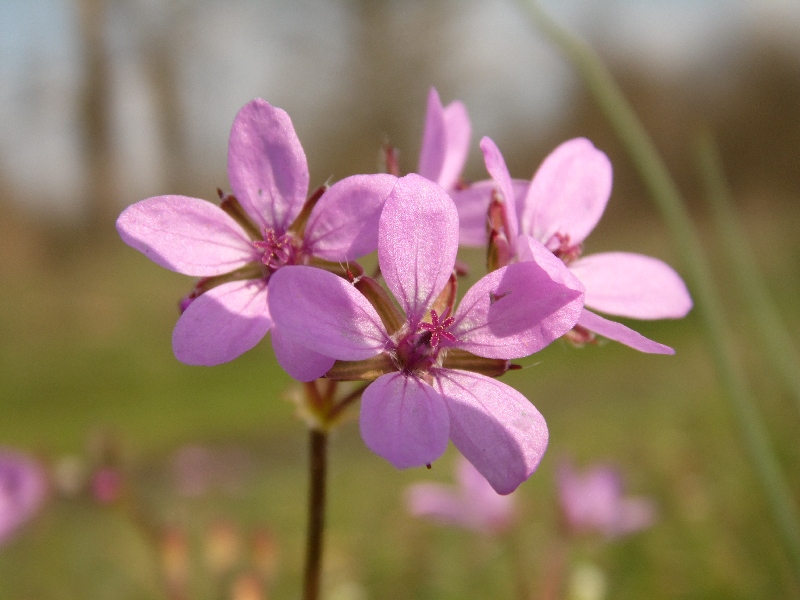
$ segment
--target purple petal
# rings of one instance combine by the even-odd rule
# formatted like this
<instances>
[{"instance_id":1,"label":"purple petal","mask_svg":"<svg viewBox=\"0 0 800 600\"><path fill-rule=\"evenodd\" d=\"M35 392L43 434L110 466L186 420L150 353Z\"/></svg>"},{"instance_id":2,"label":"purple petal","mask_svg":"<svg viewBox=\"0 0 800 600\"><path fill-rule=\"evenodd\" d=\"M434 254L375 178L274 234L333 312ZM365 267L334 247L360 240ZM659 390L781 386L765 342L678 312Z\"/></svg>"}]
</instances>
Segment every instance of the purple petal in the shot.
<instances>
[{"instance_id":1,"label":"purple petal","mask_svg":"<svg viewBox=\"0 0 800 600\"><path fill-rule=\"evenodd\" d=\"M172 343L176 358L185 364L211 366L230 361L254 347L264 336L273 324L267 306L267 287L261 279L229 282L215 287L196 298L180 317L173 332Z\"/></svg>"},{"instance_id":2,"label":"purple petal","mask_svg":"<svg viewBox=\"0 0 800 600\"><path fill-rule=\"evenodd\" d=\"M619 323L611 321L591 312L584 308L578 321L578 325L582 326L591 331L645 353L662 354L675 354L675 350L670 347L651 340L631 329Z\"/></svg>"},{"instance_id":3,"label":"purple petal","mask_svg":"<svg viewBox=\"0 0 800 600\"><path fill-rule=\"evenodd\" d=\"M462 190L450 191L450 195L456 205L458 211L460 228L460 246L479 247L487 245L487 215L493 189L497 186L494 180L485 180L477 182ZM518 217L530 184L528 180L510 179L515 197L515 204Z\"/></svg>"},{"instance_id":4,"label":"purple petal","mask_svg":"<svg viewBox=\"0 0 800 600\"><path fill-rule=\"evenodd\" d=\"M681 318L685 316L692 307L692 300L682 279L670 266L657 259L637 254L618 252L596 254L582 258L570 265L570 269L586 287L586 306L605 313L619 316L642 319Z\"/></svg>"},{"instance_id":5,"label":"purple petal","mask_svg":"<svg viewBox=\"0 0 800 600\"><path fill-rule=\"evenodd\" d=\"M425 127L417 172L422 176L437 183L447 190L453 189L458 181L467 158L471 133L471 127L468 115L463 103L456 101L443 108L437 91L432 88L429 93Z\"/></svg>"},{"instance_id":6,"label":"purple petal","mask_svg":"<svg viewBox=\"0 0 800 600\"><path fill-rule=\"evenodd\" d=\"M580 244L595 227L601 217L610 196L612 184L612 166L606 155L594 147L590 141L584 138L576 138L561 144L544 160L534 176L523 207L521 223L522 231L546 244L557 233L568 235L570 244Z\"/></svg>"},{"instance_id":7,"label":"purple petal","mask_svg":"<svg viewBox=\"0 0 800 600\"><path fill-rule=\"evenodd\" d=\"M483 152L486 168L492 178L495 182L503 199L508 230L507 232L508 240L512 247L516 247L519 229L516 205L516 197L513 184L503 157L495 143L489 137L485 137L481 140L480 147Z\"/></svg>"},{"instance_id":8,"label":"purple petal","mask_svg":"<svg viewBox=\"0 0 800 600\"><path fill-rule=\"evenodd\" d=\"M422 145L420 151L417 173L430 180L438 183L447 150L447 138L444 111L439 95L434 87L429 91Z\"/></svg>"},{"instance_id":9,"label":"purple petal","mask_svg":"<svg viewBox=\"0 0 800 600\"><path fill-rule=\"evenodd\" d=\"M308 349L294 342L290 336L284 335L280 327L273 326L270 331L272 345L277 362L292 378L302 382L312 381L323 376L334 365L335 359L323 355Z\"/></svg>"},{"instance_id":10,"label":"purple petal","mask_svg":"<svg viewBox=\"0 0 800 600\"><path fill-rule=\"evenodd\" d=\"M483 277L465 295L455 314L455 322L451 330L458 340L455 346L488 358L520 358L538 351L573 328L583 309L583 286L555 256L532 238L525 236L520 241L526 241L530 260L503 267Z\"/></svg>"},{"instance_id":11,"label":"purple petal","mask_svg":"<svg viewBox=\"0 0 800 600\"><path fill-rule=\"evenodd\" d=\"M230 133L228 149L228 174L232 191L244 209L260 227L284 232L299 213L306 199L309 179L306 157L288 114L260 99L255 99L244 106L236 116Z\"/></svg>"},{"instance_id":12,"label":"purple petal","mask_svg":"<svg viewBox=\"0 0 800 600\"><path fill-rule=\"evenodd\" d=\"M464 497L468 502L475 523L480 525L480 529L487 531L499 531L511 524L515 516L514 497L509 495L501 495L497 493L483 475L465 458L461 456L457 464L456 476Z\"/></svg>"},{"instance_id":13,"label":"purple petal","mask_svg":"<svg viewBox=\"0 0 800 600\"><path fill-rule=\"evenodd\" d=\"M440 186L416 174L410 174L398 180L386 202L380 219L378 256L382 274L387 284L408 316L409 322L415 327L434 300L444 288L453 270L458 246L458 215L452 200Z\"/></svg>"},{"instance_id":14,"label":"purple petal","mask_svg":"<svg viewBox=\"0 0 800 600\"><path fill-rule=\"evenodd\" d=\"M379 354L384 348L389 338L379 316L367 299L348 282L332 273L317 268L302 266L286 266L272 274L269 285L270 291L269 298L270 312L283 336L320 354L340 360L362 360Z\"/></svg>"},{"instance_id":15,"label":"purple petal","mask_svg":"<svg viewBox=\"0 0 800 600\"><path fill-rule=\"evenodd\" d=\"M47 491L47 481L43 468L33 459L14 451L0 449L0 546L10 540L18 529L38 512L46 499Z\"/></svg>"},{"instance_id":16,"label":"purple petal","mask_svg":"<svg viewBox=\"0 0 800 600\"><path fill-rule=\"evenodd\" d=\"M380 376L364 391L361 402L360 421L361 435L368 448L400 469L430 464L441 456L447 447L449 424L448 411L442 398L435 389L415 377L397 373L393 373Z\"/></svg>"},{"instance_id":17,"label":"purple petal","mask_svg":"<svg viewBox=\"0 0 800 600\"><path fill-rule=\"evenodd\" d=\"M510 494L535 471L547 447L548 437L547 427L543 417L527 399L514 389L496 380L475 373L453 370L438 370L437 375L439 387L446 401L450 416L450 437L457 448L488 481L498 494Z\"/></svg>"},{"instance_id":18,"label":"purple petal","mask_svg":"<svg viewBox=\"0 0 800 600\"><path fill-rule=\"evenodd\" d=\"M183 196L159 196L140 201L126 208L117 219L116 227L123 241L161 266L186 275L201 277L221 275L232 271L257 258L247 235L241 227L219 207L207 201Z\"/></svg>"},{"instance_id":19,"label":"purple petal","mask_svg":"<svg viewBox=\"0 0 800 600\"><path fill-rule=\"evenodd\" d=\"M388 174L351 176L334 184L322 196L312 211L306 227L304 243L313 255L332 261L346 261L356 259L376 250L378 246L378 222L386 199L398 179Z\"/></svg>"}]
</instances>

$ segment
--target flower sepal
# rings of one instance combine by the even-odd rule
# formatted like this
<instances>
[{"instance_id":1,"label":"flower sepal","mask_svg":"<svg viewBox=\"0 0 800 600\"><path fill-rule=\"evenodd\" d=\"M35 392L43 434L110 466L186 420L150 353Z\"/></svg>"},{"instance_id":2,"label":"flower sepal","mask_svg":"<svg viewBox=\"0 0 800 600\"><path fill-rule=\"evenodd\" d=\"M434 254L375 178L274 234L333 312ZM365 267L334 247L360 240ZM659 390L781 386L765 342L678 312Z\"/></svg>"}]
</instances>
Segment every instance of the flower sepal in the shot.
<instances>
[{"instance_id":1,"label":"flower sepal","mask_svg":"<svg viewBox=\"0 0 800 600\"><path fill-rule=\"evenodd\" d=\"M372 381L384 374L397 370L396 366L389 355L382 353L368 359L357 361L336 361L333 366L324 376L328 379L338 381Z\"/></svg>"},{"instance_id":2,"label":"flower sepal","mask_svg":"<svg viewBox=\"0 0 800 600\"><path fill-rule=\"evenodd\" d=\"M377 312L388 334L392 335L398 331L405 322L405 318L384 289L380 285L377 281L369 277L360 277L354 281L355 288L367 299Z\"/></svg>"},{"instance_id":3,"label":"flower sepal","mask_svg":"<svg viewBox=\"0 0 800 600\"><path fill-rule=\"evenodd\" d=\"M442 363L442 368L475 372L490 377L499 377L508 371L513 369L513 365L507 360L481 357L464 350L453 348L448 350Z\"/></svg>"}]
</instances>

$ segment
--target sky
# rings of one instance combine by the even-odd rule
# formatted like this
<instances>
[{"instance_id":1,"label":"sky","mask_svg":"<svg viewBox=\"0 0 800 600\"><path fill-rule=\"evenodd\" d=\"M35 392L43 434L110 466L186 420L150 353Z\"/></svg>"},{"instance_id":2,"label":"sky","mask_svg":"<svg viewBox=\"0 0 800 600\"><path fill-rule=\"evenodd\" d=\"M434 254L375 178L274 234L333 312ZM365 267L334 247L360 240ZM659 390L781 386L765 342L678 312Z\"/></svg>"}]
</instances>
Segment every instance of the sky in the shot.
<instances>
[{"instance_id":1,"label":"sky","mask_svg":"<svg viewBox=\"0 0 800 600\"><path fill-rule=\"evenodd\" d=\"M153 114L153 103L139 56L149 42L149 35L167 24L183 58L179 85L184 92L191 164L204 165L224 157L230 124L238 107L258 95L291 112L302 140L313 131L336 131L331 115L341 115L352 101L353 66L361 59L352 17L352 1L337 0L321 3L310 0L197 0L141 0L137 2L114 0L108 30L114 65L115 133L119 148L119 179L128 193L120 202L131 201L165 176ZM386 32L393 52L388 61L419 61L421 35L435 55L427 75L432 81L419 83L419 129L428 85L437 85L468 105L475 132L498 136L521 121L525 123L524 135L545 135L558 120L577 82L561 58L535 35L519 6L510 0L452 1L448 6L456 9L430 11L431 2L386 0L393 8ZM0 173L26 192L24 196L33 209L49 215L74 215L85 180L76 123L81 68L73 0L3 0L0 4ZM680 78L690 73L720 71L756 36L778 40L800 56L800 2L792 0L551 0L541 3L561 22L574 30L614 60L650 68L662 77Z\"/></svg>"}]
</instances>

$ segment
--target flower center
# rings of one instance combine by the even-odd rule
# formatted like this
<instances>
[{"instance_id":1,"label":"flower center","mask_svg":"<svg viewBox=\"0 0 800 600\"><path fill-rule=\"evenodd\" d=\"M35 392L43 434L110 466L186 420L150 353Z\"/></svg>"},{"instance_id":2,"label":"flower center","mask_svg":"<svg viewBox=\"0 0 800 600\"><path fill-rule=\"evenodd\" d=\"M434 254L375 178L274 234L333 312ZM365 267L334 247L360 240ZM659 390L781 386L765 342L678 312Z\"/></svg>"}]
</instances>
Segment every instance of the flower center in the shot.
<instances>
[{"instance_id":1,"label":"flower center","mask_svg":"<svg viewBox=\"0 0 800 600\"><path fill-rule=\"evenodd\" d=\"M278 234L272 229L264 229L263 240L257 240L252 242L253 247L259 252L261 262L265 267L267 277L281 267L290 264L295 264L298 258L299 252L292 235L286 234Z\"/></svg>"},{"instance_id":2,"label":"flower center","mask_svg":"<svg viewBox=\"0 0 800 600\"><path fill-rule=\"evenodd\" d=\"M397 354L400 370L407 373L426 371L437 364L441 350L440 343L444 339L455 343L456 337L447 330L454 322L454 317L447 317L449 310L443 314L441 319L435 310L431 310L431 321L419 323L416 331L407 333L399 342L397 346Z\"/></svg>"},{"instance_id":3,"label":"flower center","mask_svg":"<svg viewBox=\"0 0 800 600\"><path fill-rule=\"evenodd\" d=\"M546 247L552 251L554 255L568 265L578 259L582 253L582 246L580 243L576 244L572 244L569 235L557 232L547 242Z\"/></svg>"}]
</instances>

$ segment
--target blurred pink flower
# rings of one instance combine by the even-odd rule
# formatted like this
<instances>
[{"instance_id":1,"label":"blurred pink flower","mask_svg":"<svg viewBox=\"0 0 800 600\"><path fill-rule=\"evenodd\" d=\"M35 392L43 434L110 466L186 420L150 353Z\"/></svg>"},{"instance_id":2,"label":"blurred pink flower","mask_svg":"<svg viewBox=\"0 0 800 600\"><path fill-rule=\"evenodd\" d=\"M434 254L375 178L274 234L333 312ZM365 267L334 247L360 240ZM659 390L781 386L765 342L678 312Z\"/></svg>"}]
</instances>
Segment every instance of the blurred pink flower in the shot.
<instances>
[{"instance_id":1,"label":"blurred pink flower","mask_svg":"<svg viewBox=\"0 0 800 600\"><path fill-rule=\"evenodd\" d=\"M444 107L435 88L430 88L425 123L417 173L426 178L437 183L448 192L455 190L458 185L468 154L471 135L471 126L466 107L459 101L455 101Z\"/></svg>"},{"instance_id":2,"label":"blurred pink flower","mask_svg":"<svg viewBox=\"0 0 800 600\"><path fill-rule=\"evenodd\" d=\"M512 495L501 495L496 492L482 475L463 456L459 456L455 469L457 483L455 487L432 483L420 483L410 486L406 492L406 500L409 511L414 516L427 518L449 525L457 526L488 534L502 533L514 523L516 515L514 499Z\"/></svg>"},{"instance_id":3,"label":"blurred pink flower","mask_svg":"<svg viewBox=\"0 0 800 600\"><path fill-rule=\"evenodd\" d=\"M606 465L596 465L588 469L581 474L577 473L569 462L564 462L559 467L557 476L560 504L566 524L573 533L599 533L610 538L629 534L650 527L656 519L655 505L650 499L642 497L623 497L622 479L617 469Z\"/></svg>"},{"instance_id":4,"label":"blurred pink flower","mask_svg":"<svg viewBox=\"0 0 800 600\"><path fill-rule=\"evenodd\" d=\"M173 349L178 360L192 365L214 365L230 361L256 345L272 329L272 344L279 362L293 377L307 382L327 372L334 361L295 345L274 328L267 301L268 279L284 265L307 264L313 258L346 263L371 252L377 247L377 222L382 204L397 179L389 174L359 175L343 179L327 189L307 216L306 222L292 228L305 205L309 179L305 154L287 113L258 98L243 106L234 120L228 144L228 175L234 198L226 198L221 207L200 199L174 195L153 197L130 206L118 217L117 228L123 240L158 264L179 273L203 278L192 295L180 304L184 310L173 332Z\"/></svg>"},{"instance_id":5,"label":"blurred pink flower","mask_svg":"<svg viewBox=\"0 0 800 600\"><path fill-rule=\"evenodd\" d=\"M478 373L442 367L448 350L461 349L481 357L500 359L521 358L539 350L572 328L582 307L582 287L558 259L543 247L534 260L501 268L482 278L468 291L451 317L451 306L438 315L432 306L451 280L458 246L458 219L454 203L441 186L412 173L399 180L386 201L379 223L378 257L382 276L405 314L399 315L397 329L390 332L374 306L350 283L324 270L305 267L288 267L275 273L271 284L270 311L278 324L298 344L341 361L358 361L385 355L389 368L366 388L362 396L360 419L362 437L369 448L399 469L428 464L442 455L450 438L499 494L509 494L536 469L548 443L545 420L523 395L497 380Z\"/></svg>"},{"instance_id":6,"label":"blurred pink flower","mask_svg":"<svg viewBox=\"0 0 800 600\"><path fill-rule=\"evenodd\" d=\"M647 353L674 354L674 349L649 339L621 324L604 318L589 310L590 308L612 315L637 319L682 318L691 310L692 301L684 282L672 268L658 259L628 252L608 252L582 257L582 243L600 220L611 193L612 167L606 155L585 138L572 139L558 146L543 162L530 183L511 179L502 155L492 139L485 137L481 142L487 170L493 178L491 182L479 182L467 190L453 194L462 218L461 240L465 245L482 245L486 243L486 214L493 192L504 202L506 234L511 252L520 260L528 260L531 239L543 244L566 264L586 288L585 305L577 324L581 328L601 335Z\"/></svg>"},{"instance_id":7,"label":"blurred pink flower","mask_svg":"<svg viewBox=\"0 0 800 600\"><path fill-rule=\"evenodd\" d=\"M34 460L17 452L5 449L0 449L0 545L9 541L20 527L37 513L43 504L47 494L47 480L42 467Z\"/></svg>"}]
</instances>

